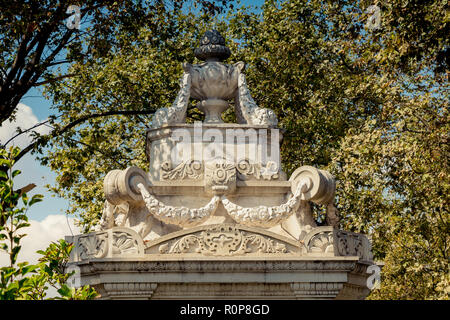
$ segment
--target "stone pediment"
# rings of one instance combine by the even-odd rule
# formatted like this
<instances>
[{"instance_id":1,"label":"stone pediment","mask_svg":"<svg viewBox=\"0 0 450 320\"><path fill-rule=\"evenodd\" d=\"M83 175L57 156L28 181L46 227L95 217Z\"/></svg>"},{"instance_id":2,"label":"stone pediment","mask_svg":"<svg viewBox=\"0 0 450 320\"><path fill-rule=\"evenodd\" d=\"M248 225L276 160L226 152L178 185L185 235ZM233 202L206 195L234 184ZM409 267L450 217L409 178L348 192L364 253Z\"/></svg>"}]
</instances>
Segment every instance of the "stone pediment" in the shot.
<instances>
[{"instance_id":1,"label":"stone pediment","mask_svg":"<svg viewBox=\"0 0 450 320\"><path fill-rule=\"evenodd\" d=\"M271 232L255 228L240 225L226 224L217 224L213 225L200 226L172 233L152 241L146 243L145 254L151 254L174 255L193 256L197 255L206 256L240 256L244 255L248 256L273 255L291 255L293 254L300 255L307 252L303 244Z\"/></svg>"},{"instance_id":2,"label":"stone pediment","mask_svg":"<svg viewBox=\"0 0 450 320\"><path fill-rule=\"evenodd\" d=\"M180 258L211 257L217 258L232 257L267 258L288 257L341 257L345 256L356 257L362 261L372 262L370 241L365 235L341 230L330 227L318 227L309 232L303 240L297 241L264 229L236 224L223 223L225 224L202 225L174 232L150 241L145 241L132 229L125 227L114 227L106 231L99 231L67 238L68 241L73 242L75 246L72 252L71 261L81 261L101 259L138 257L145 260Z\"/></svg>"}]
</instances>

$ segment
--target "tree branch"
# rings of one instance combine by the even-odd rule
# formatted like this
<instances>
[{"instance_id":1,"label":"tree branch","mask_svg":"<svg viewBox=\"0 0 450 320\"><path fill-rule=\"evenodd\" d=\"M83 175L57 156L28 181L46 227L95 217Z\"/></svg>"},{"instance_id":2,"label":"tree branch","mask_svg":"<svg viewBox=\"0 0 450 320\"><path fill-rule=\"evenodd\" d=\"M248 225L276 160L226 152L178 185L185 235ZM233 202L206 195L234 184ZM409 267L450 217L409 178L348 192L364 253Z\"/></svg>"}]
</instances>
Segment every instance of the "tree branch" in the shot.
<instances>
[{"instance_id":1,"label":"tree branch","mask_svg":"<svg viewBox=\"0 0 450 320\"><path fill-rule=\"evenodd\" d=\"M39 82L35 82L35 83L31 85L34 86L32 87L39 86L50 83L54 81L63 79L69 77L75 76L77 74L68 74L60 76L59 76L48 80Z\"/></svg>"},{"instance_id":2,"label":"tree branch","mask_svg":"<svg viewBox=\"0 0 450 320\"><path fill-rule=\"evenodd\" d=\"M110 111L102 113L83 116L68 124L60 129L55 129L50 133L44 136L42 136L22 150L14 159L16 162L20 159L26 154L40 145L44 142L44 137L48 137L52 138L60 135L81 123L90 119L109 116L116 115L135 115L148 114L152 114L156 111L150 110L124 110L120 111Z\"/></svg>"}]
</instances>

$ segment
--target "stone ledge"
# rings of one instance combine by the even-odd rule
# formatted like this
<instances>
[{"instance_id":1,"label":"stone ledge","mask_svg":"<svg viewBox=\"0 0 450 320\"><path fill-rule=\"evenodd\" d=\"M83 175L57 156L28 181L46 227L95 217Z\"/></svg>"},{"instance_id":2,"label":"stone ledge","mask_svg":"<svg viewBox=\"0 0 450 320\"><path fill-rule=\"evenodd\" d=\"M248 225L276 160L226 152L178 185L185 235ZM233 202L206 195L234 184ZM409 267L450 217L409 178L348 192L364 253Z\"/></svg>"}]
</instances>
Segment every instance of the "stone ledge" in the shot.
<instances>
[{"instance_id":1,"label":"stone ledge","mask_svg":"<svg viewBox=\"0 0 450 320\"><path fill-rule=\"evenodd\" d=\"M101 294L103 299L262 299L333 299L338 298L349 299L364 298L369 292L352 274L364 278L367 265L358 261L358 257L336 257L308 260L304 257L293 260L248 260L244 261L216 258L212 260L203 259L171 261L128 261L113 259L99 259L77 263L82 277L82 285L89 284L94 286Z\"/></svg>"}]
</instances>

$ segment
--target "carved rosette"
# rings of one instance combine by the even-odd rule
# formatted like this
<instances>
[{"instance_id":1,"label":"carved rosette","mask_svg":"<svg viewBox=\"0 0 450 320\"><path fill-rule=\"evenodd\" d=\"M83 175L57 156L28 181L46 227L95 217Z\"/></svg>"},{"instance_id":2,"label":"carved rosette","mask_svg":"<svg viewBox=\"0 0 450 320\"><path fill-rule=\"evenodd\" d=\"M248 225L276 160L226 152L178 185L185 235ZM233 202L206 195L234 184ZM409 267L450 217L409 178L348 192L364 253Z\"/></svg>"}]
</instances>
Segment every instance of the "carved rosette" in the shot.
<instances>
[{"instance_id":1,"label":"carved rosette","mask_svg":"<svg viewBox=\"0 0 450 320\"><path fill-rule=\"evenodd\" d=\"M227 193L233 192L236 188L236 170L234 164L222 161L214 161L205 164L205 186L206 190L211 190L220 194L220 193L229 192Z\"/></svg>"},{"instance_id":2,"label":"carved rosette","mask_svg":"<svg viewBox=\"0 0 450 320\"><path fill-rule=\"evenodd\" d=\"M165 243L159 246L159 252L162 254L171 254L198 253L203 255L224 256L243 255L253 253L264 253L269 254L284 253L288 253L286 245L274 239L258 234L249 234L234 227L235 226L226 225L222 226L216 226L202 231L199 235L195 234L190 234L182 237L170 243Z\"/></svg>"}]
</instances>

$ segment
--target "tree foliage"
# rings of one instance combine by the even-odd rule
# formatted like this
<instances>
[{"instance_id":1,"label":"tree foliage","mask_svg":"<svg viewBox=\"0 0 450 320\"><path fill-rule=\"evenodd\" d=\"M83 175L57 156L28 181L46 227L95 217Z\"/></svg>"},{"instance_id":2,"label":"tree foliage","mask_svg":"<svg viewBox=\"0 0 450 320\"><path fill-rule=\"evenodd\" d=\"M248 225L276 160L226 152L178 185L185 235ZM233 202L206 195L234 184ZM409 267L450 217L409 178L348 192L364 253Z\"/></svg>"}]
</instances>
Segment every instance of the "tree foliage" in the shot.
<instances>
[{"instance_id":1,"label":"tree foliage","mask_svg":"<svg viewBox=\"0 0 450 320\"><path fill-rule=\"evenodd\" d=\"M135 165L145 168L148 163L144 153L145 131L156 108L170 105L175 96L182 62L196 62L192 54L200 35L213 26L224 34L233 53L229 61L243 60L247 65L246 73L252 94L260 106L273 109L277 114L282 128L286 130L282 147L284 170L289 174L297 167L308 164L329 170L337 177L337 205L340 212L342 228L370 234L375 257L386 262L382 272L382 287L371 294L370 298L409 299L449 299L449 173L448 53L448 4L443 1L393 1L375 3L381 8L381 24L376 30L366 26L368 1L287 1L266 1L260 12L243 8L228 12L226 19L212 19L202 14L180 11L156 12L149 24L140 27L137 33L112 33L115 45L101 54L73 64L69 71L80 75L48 86L48 92L61 115L58 126L63 127L80 117L117 110L146 111L139 115L112 115L107 118L91 117L82 125L69 129L52 141L54 149L42 159L58 173L58 184L52 190L72 201L71 214L79 214L86 232L98 221L103 203L102 178L109 170ZM187 121L203 117L192 104ZM323 222L323 208L317 206L314 212L319 223Z\"/></svg>"},{"instance_id":2,"label":"tree foliage","mask_svg":"<svg viewBox=\"0 0 450 320\"><path fill-rule=\"evenodd\" d=\"M14 300L18 299L33 300L43 300L46 296L49 285L56 289L60 295L54 299L75 299L79 300L92 299L98 294L89 286L77 288L67 286L67 281L74 272L68 274L66 267L73 245L61 240L57 243L53 243L44 251L38 251L42 256L37 265L31 265L27 262L16 263L21 249L20 241L25 235L21 229L30 226L26 213L27 209L35 203L42 200L42 195L37 194L29 199L23 188L14 191L14 178L20 174L20 170L13 170L16 155L21 151L16 146L8 151L0 148L0 164L8 168L8 172L0 171L2 178L0 182L0 249L8 254L10 262L9 266L0 267L0 300ZM21 199L23 205L18 204Z\"/></svg>"}]
</instances>

